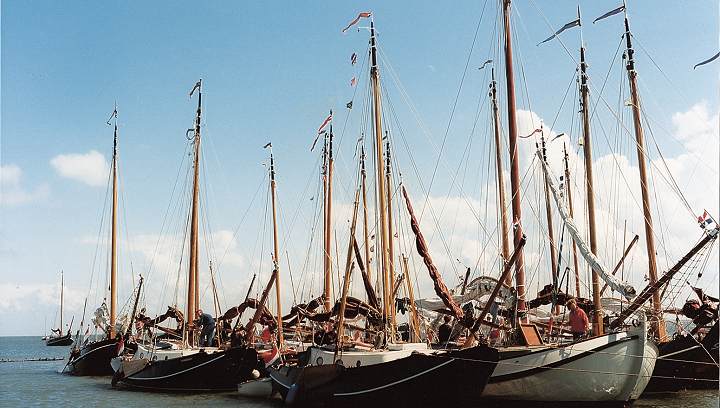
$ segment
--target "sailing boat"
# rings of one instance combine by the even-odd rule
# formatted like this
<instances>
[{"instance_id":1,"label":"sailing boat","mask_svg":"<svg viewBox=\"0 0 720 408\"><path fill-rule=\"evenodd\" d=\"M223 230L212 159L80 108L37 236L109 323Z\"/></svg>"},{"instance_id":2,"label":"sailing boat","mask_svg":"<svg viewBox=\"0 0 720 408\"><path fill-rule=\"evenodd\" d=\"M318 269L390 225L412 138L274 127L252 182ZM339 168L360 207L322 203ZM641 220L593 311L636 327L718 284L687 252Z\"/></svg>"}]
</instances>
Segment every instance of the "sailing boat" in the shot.
<instances>
[{"instance_id":1,"label":"sailing boat","mask_svg":"<svg viewBox=\"0 0 720 408\"><path fill-rule=\"evenodd\" d=\"M134 342L129 341L128 333L118 333L116 328L117 308L117 199L118 183L117 132L118 128L117 119L117 103L110 119L114 119L114 138L112 164L112 188L110 258L110 309L106 309L104 303L96 312L93 321L96 327L100 327L104 333L103 337L94 341L90 341L89 336L90 329L89 324L86 332L84 341L71 351L67 365L71 374L76 375L109 376L114 372L110 364L110 360L118 356L121 340L129 350L134 350ZM106 312L110 316L106 326L104 316ZM140 290L140 286L137 292L136 305Z\"/></svg>"},{"instance_id":2,"label":"sailing boat","mask_svg":"<svg viewBox=\"0 0 720 408\"><path fill-rule=\"evenodd\" d=\"M138 348L131 359L115 358L112 362L115 372L111 382L114 387L119 381L129 387L148 390L169 391L173 390L191 392L226 391L236 389L238 383L251 378L258 362L257 353L252 347L192 347L195 338L191 321L186 321L178 310L171 310L182 326L183 343L179 345L154 341L150 343L138 344ZM200 133L201 115L201 80L195 86L191 95L197 90L198 94L198 105L194 127L187 132L188 138L193 144L194 153L193 166L192 202L190 218L190 246L187 299L187 319L192 319L198 309L199 301L197 296L198 282L198 238Z\"/></svg>"},{"instance_id":3,"label":"sailing boat","mask_svg":"<svg viewBox=\"0 0 720 408\"><path fill-rule=\"evenodd\" d=\"M331 406L363 406L380 401L391 406L425 406L472 401L479 398L497 360L497 351L483 344L463 350L433 350L425 343L396 343L393 308L392 260L389 248L391 239L387 192L383 167L387 156L383 154L379 67L377 63L375 29L370 13L362 13L355 22L364 17L371 17L370 30L371 85L374 117L373 138L377 166L376 183L379 217L378 227L382 290L381 312L353 298L354 311L350 311L348 291L350 275L355 265L352 258L354 254L362 266L355 240L360 188L356 190L353 216L341 299L331 309L328 288L324 298L314 304L325 303L324 317L328 322L327 330L332 340L329 346L314 346L298 356L297 363L287 363L269 371L274 384L287 404ZM343 319L356 316L360 305L365 311L370 325L377 328L374 347L350 347L342 340L346 325ZM436 290L448 292L427 255L427 247L419 231L417 222L412 214L413 228L417 235L418 248L425 248L425 263L436 276ZM326 168L328 185L331 179L332 154ZM450 304L457 316L462 314L458 306ZM332 124L327 138L332 141ZM329 267L326 262L326 281ZM335 322L329 321L332 316L336 316ZM327 246L324 255L329 258ZM412 213L407 196L408 210Z\"/></svg>"},{"instance_id":4,"label":"sailing boat","mask_svg":"<svg viewBox=\"0 0 720 408\"><path fill-rule=\"evenodd\" d=\"M51 329L51 334L46 340L46 346L68 346L72 345L74 341L71 336L71 328L68 328L68 331L66 335L62 335L63 329L63 319L64 297L64 273L61 277L61 292L60 315L60 327L57 329Z\"/></svg>"}]
</instances>

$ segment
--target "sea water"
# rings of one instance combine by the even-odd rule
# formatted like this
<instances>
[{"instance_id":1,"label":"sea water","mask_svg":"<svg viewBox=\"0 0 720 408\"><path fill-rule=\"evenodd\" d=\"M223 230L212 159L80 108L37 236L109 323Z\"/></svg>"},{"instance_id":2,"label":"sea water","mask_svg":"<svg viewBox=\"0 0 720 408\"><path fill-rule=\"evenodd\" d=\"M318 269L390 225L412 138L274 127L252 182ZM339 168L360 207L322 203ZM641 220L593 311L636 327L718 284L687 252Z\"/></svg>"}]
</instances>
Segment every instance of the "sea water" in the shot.
<instances>
[{"instance_id":1,"label":"sea water","mask_svg":"<svg viewBox=\"0 0 720 408\"><path fill-rule=\"evenodd\" d=\"M187 407L251 407L255 408L284 407L283 401L279 399L247 399L239 396L237 392L191 394L135 391L121 386L112 387L110 383L111 377L79 377L58 373L63 361L29 361L7 362L5 360L21 360L47 358L64 358L69 352L70 347L48 347L38 336L26 337L0 337L0 379L0 407L56 406L89 407L159 407L170 406L174 408ZM630 407L635 408L678 408L682 407L717 408L719 403L719 390L695 390L675 393L657 394L642 397ZM466 406L476 406L470 400Z\"/></svg>"}]
</instances>

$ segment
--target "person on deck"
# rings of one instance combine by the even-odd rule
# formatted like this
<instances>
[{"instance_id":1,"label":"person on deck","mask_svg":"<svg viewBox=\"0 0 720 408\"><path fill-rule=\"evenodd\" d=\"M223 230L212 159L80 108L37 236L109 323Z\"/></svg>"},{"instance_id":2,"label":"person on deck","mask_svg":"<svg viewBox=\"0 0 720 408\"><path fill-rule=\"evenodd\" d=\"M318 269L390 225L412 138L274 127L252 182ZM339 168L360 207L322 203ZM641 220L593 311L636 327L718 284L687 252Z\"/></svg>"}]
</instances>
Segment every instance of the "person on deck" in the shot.
<instances>
[{"instance_id":1,"label":"person on deck","mask_svg":"<svg viewBox=\"0 0 720 408\"><path fill-rule=\"evenodd\" d=\"M206 313L205 314L200 308L196 313L197 320L199 325L203 327L200 335L199 344L200 347L208 347L212 344L212 340L216 325L215 321L212 316Z\"/></svg>"},{"instance_id":2,"label":"person on deck","mask_svg":"<svg viewBox=\"0 0 720 408\"><path fill-rule=\"evenodd\" d=\"M589 327L589 323L587 315L582 309L577 306L576 300L572 297L565 305L570 309L569 318L569 322L562 324L565 326L570 326L573 337L573 341L577 341L586 334Z\"/></svg>"},{"instance_id":3,"label":"person on deck","mask_svg":"<svg viewBox=\"0 0 720 408\"><path fill-rule=\"evenodd\" d=\"M439 327L438 332L438 343L443 344L448 342L450 338L452 330L452 326L450 324L451 317L445 314L444 319L444 324Z\"/></svg>"}]
</instances>

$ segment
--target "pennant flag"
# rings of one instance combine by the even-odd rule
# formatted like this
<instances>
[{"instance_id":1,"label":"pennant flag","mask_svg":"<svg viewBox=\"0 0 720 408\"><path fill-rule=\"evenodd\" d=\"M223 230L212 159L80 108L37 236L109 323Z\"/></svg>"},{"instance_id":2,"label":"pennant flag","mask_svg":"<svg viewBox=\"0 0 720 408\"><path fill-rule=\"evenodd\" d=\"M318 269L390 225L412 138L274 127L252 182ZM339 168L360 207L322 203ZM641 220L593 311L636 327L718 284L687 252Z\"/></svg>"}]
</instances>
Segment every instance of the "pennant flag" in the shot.
<instances>
[{"instance_id":1,"label":"pennant flag","mask_svg":"<svg viewBox=\"0 0 720 408\"><path fill-rule=\"evenodd\" d=\"M370 251L370 252L374 252L374 246L375 245L371 246Z\"/></svg>"},{"instance_id":2,"label":"pennant flag","mask_svg":"<svg viewBox=\"0 0 720 408\"><path fill-rule=\"evenodd\" d=\"M614 15L619 13L625 10L625 6L622 6L618 8L609 12L599 17L593 21L593 24L598 21Z\"/></svg>"},{"instance_id":3,"label":"pennant flag","mask_svg":"<svg viewBox=\"0 0 720 408\"><path fill-rule=\"evenodd\" d=\"M343 33L347 35L346 31L352 26L358 22L360 18L366 18L371 16L371 13L360 13L360 15L349 25L343 30Z\"/></svg>"},{"instance_id":4,"label":"pennant flag","mask_svg":"<svg viewBox=\"0 0 720 408\"><path fill-rule=\"evenodd\" d=\"M358 340L360 337L360 331L356 331L354 337L354 341L358 341Z\"/></svg>"},{"instance_id":5,"label":"pennant flag","mask_svg":"<svg viewBox=\"0 0 720 408\"><path fill-rule=\"evenodd\" d=\"M121 356L124 351L124 341L122 337L121 337L118 345L117 352L117 356Z\"/></svg>"},{"instance_id":6,"label":"pennant flag","mask_svg":"<svg viewBox=\"0 0 720 408\"><path fill-rule=\"evenodd\" d=\"M325 127L331 120L332 119L332 115L330 115L323 123L319 129L318 130L318 135L322 134Z\"/></svg>"},{"instance_id":7,"label":"pennant flag","mask_svg":"<svg viewBox=\"0 0 720 408\"><path fill-rule=\"evenodd\" d=\"M355 78L354 76L351 80L351 86L354 86L355 84Z\"/></svg>"},{"instance_id":8,"label":"pennant flag","mask_svg":"<svg viewBox=\"0 0 720 408\"><path fill-rule=\"evenodd\" d=\"M698 221L700 228L704 229L712 224L714 221L707 212L708 211L704 211L703 215L699 217L698 216Z\"/></svg>"},{"instance_id":9,"label":"pennant flag","mask_svg":"<svg viewBox=\"0 0 720 408\"><path fill-rule=\"evenodd\" d=\"M324 131L320 133L318 133L318 135L314 141L314 142L311 148L311 153L314 149L314 147L315 147L321 133L324 133Z\"/></svg>"},{"instance_id":10,"label":"pennant flag","mask_svg":"<svg viewBox=\"0 0 720 408\"><path fill-rule=\"evenodd\" d=\"M482 65L483 66L478 69L481 70L488 64L493 62L492 61L492 60L488 60Z\"/></svg>"},{"instance_id":11,"label":"pennant flag","mask_svg":"<svg viewBox=\"0 0 720 408\"><path fill-rule=\"evenodd\" d=\"M562 133L558 135L551 140L549 141L551 142L565 135L563 134L565 133Z\"/></svg>"},{"instance_id":12,"label":"pennant flag","mask_svg":"<svg viewBox=\"0 0 720 408\"><path fill-rule=\"evenodd\" d=\"M517 136L520 138L528 138L534 135L535 133L542 132L542 130L543 129L540 128L536 129L528 135L526 136Z\"/></svg>"},{"instance_id":13,"label":"pennant flag","mask_svg":"<svg viewBox=\"0 0 720 408\"><path fill-rule=\"evenodd\" d=\"M264 149L270 147L272 147L272 145L273 144L269 143L267 144L263 147Z\"/></svg>"},{"instance_id":14,"label":"pennant flag","mask_svg":"<svg viewBox=\"0 0 720 408\"><path fill-rule=\"evenodd\" d=\"M647 274L645 274L644 277L644 281L649 281L649 278Z\"/></svg>"},{"instance_id":15,"label":"pennant flag","mask_svg":"<svg viewBox=\"0 0 720 408\"><path fill-rule=\"evenodd\" d=\"M357 60L357 54L355 53L354 52L351 56L351 62L353 66L356 64Z\"/></svg>"},{"instance_id":16,"label":"pennant flag","mask_svg":"<svg viewBox=\"0 0 720 408\"><path fill-rule=\"evenodd\" d=\"M353 101L351 99L351 101L346 104L348 105L346 105L348 109L352 109L353 105Z\"/></svg>"},{"instance_id":17,"label":"pennant flag","mask_svg":"<svg viewBox=\"0 0 720 408\"><path fill-rule=\"evenodd\" d=\"M580 19L578 19L565 25L551 36L545 40L538 44L538 46L541 44L551 40L567 29L577 26L581 26Z\"/></svg>"},{"instance_id":18,"label":"pennant flag","mask_svg":"<svg viewBox=\"0 0 720 408\"><path fill-rule=\"evenodd\" d=\"M201 83L202 82L197 82L193 89L192 90L189 95L190 97L191 99L192 97L192 96L195 90L200 87Z\"/></svg>"},{"instance_id":19,"label":"pennant flag","mask_svg":"<svg viewBox=\"0 0 720 408\"><path fill-rule=\"evenodd\" d=\"M707 60L697 64L694 67L694 69L698 67L699 66L707 64L713 61L719 57L720 56L720 52L708 60Z\"/></svg>"},{"instance_id":20,"label":"pennant flag","mask_svg":"<svg viewBox=\"0 0 720 408\"><path fill-rule=\"evenodd\" d=\"M262 354L262 358L265 364L266 368L270 367L274 364L280 361L280 355L279 351L275 345L273 345L273 347L272 351L268 352Z\"/></svg>"},{"instance_id":21,"label":"pennant flag","mask_svg":"<svg viewBox=\"0 0 720 408\"><path fill-rule=\"evenodd\" d=\"M395 232L394 237L397 238L398 238L398 234L399 233Z\"/></svg>"},{"instance_id":22,"label":"pennant flag","mask_svg":"<svg viewBox=\"0 0 720 408\"><path fill-rule=\"evenodd\" d=\"M517 230L520 226L520 223L518 218L515 218L514 222L513 223L513 231Z\"/></svg>"},{"instance_id":23,"label":"pennant flag","mask_svg":"<svg viewBox=\"0 0 720 408\"><path fill-rule=\"evenodd\" d=\"M109 119L108 118L107 124L110 125L111 125L110 120L112 120L112 119L117 117L117 110L115 109L113 113Z\"/></svg>"},{"instance_id":24,"label":"pennant flag","mask_svg":"<svg viewBox=\"0 0 720 408\"><path fill-rule=\"evenodd\" d=\"M85 337L83 344L83 346L87 345L89 342L89 324L88 326L85 333L84 337Z\"/></svg>"}]
</instances>

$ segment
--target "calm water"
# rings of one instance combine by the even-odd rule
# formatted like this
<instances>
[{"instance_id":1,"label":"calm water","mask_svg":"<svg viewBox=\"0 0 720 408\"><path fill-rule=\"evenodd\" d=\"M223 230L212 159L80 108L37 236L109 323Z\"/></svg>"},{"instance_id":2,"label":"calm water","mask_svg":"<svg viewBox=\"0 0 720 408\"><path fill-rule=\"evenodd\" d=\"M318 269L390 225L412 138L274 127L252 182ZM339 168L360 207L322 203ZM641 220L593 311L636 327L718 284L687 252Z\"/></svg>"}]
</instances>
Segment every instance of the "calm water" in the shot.
<instances>
[{"instance_id":1,"label":"calm water","mask_svg":"<svg viewBox=\"0 0 720 408\"><path fill-rule=\"evenodd\" d=\"M225 406L240 407L274 408L284 407L282 400L258 400L242 398L236 393L203 394L185 395L132 391L121 387L111 388L109 377L78 377L56 373L62 361L0 362L0 407L52 406L99 407L144 406L150 407L171 406L175 408L191 406L206 407L221 407ZM38 337L0 337L0 360L16 360L32 358L64 358L68 351L69 347L48 347ZM717 408L719 403L719 390L691 391L672 394L660 394L649 397L644 397L632 404L631 408L677 408L682 407Z\"/></svg>"}]
</instances>

